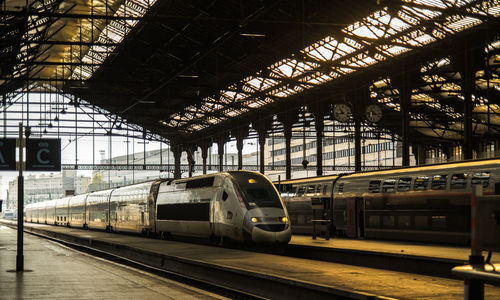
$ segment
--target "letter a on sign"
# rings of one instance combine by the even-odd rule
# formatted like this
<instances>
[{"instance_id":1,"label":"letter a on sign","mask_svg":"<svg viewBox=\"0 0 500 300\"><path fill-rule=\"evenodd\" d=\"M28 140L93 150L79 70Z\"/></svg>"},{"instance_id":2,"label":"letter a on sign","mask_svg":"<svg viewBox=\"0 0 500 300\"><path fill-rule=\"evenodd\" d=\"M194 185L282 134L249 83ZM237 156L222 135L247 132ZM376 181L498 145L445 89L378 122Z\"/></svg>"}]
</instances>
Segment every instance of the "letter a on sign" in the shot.
<instances>
[{"instance_id":1,"label":"letter a on sign","mask_svg":"<svg viewBox=\"0 0 500 300\"><path fill-rule=\"evenodd\" d=\"M60 139L26 139L26 170L31 171L61 171L61 143Z\"/></svg>"},{"instance_id":2,"label":"letter a on sign","mask_svg":"<svg viewBox=\"0 0 500 300\"><path fill-rule=\"evenodd\" d=\"M16 139L0 139L0 170L16 170L16 156L15 158L16 150Z\"/></svg>"}]
</instances>

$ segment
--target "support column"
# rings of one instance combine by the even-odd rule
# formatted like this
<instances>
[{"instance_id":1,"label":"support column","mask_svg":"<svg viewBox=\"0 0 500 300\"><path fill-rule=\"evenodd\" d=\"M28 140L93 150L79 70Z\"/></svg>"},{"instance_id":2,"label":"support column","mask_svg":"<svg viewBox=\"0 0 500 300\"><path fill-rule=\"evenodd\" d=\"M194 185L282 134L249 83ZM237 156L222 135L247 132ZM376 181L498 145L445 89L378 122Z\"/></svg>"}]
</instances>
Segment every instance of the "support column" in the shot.
<instances>
[{"instance_id":1,"label":"support column","mask_svg":"<svg viewBox=\"0 0 500 300\"><path fill-rule=\"evenodd\" d=\"M260 153L259 152L260 166L260 173L263 174L265 173L265 157L264 153L265 149L265 144L266 136L267 132L259 132L258 134L258 138Z\"/></svg>"},{"instance_id":2,"label":"support column","mask_svg":"<svg viewBox=\"0 0 500 300\"><path fill-rule=\"evenodd\" d=\"M464 98L464 123L463 146L462 148L464 159L473 159L473 149L476 147L473 139L473 122L472 118L473 104L472 96L475 90L475 74L477 69L484 64L484 54L483 47L477 46L485 43L479 35L474 37L456 41L456 49L463 49L463 51L457 51L459 54L452 56L452 61L460 72L462 89Z\"/></svg>"},{"instance_id":3,"label":"support column","mask_svg":"<svg viewBox=\"0 0 500 300\"><path fill-rule=\"evenodd\" d=\"M219 164L219 172L223 172L224 160L224 146L225 144L228 140L228 133L221 135L218 137L217 144L218 148Z\"/></svg>"},{"instance_id":4,"label":"support column","mask_svg":"<svg viewBox=\"0 0 500 300\"><path fill-rule=\"evenodd\" d=\"M268 131L271 127L272 123L272 119L262 119L252 122L252 127L257 133L258 135L259 151L260 149L259 158L260 165L259 166L261 175L265 173L265 152L264 154L265 147L265 143Z\"/></svg>"},{"instance_id":5,"label":"support column","mask_svg":"<svg viewBox=\"0 0 500 300\"><path fill-rule=\"evenodd\" d=\"M218 147L219 165L219 172L223 172L224 158L224 149L225 141L218 141L217 145Z\"/></svg>"},{"instance_id":6,"label":"support column","mask_svg":"<svg viewBox=\"0 0 500 300\"><path fill-rule=\"evenodd\" d=\"M317 176L323 176L323 144L324 122L324 117L326 113L329 109L328 108L328 104L319 103L314 105L308 106L309 111L313 113L315 119L316 141L316 172Z\"/></svg>"},{"instance_id":7,"label":"support column","mask_svg":"<svg viewBox=\"0 0 500 300\"><path fill-rule=\"evenodd\" d=\"M475 82L474 84L473 74L471 74L467 70L464 75L463 81L464 107L464 133L463 152L465 161L473 158L473 140L472 117L473 104L472 101L472 92L474 88Z\"/></svg>"},{"instance_id":8,"label":"support column","mask_svg":"<svg viewBox=\"0 0 500 300\"><path fill-rule=\"evenodd\" d=\"M172 144L171 147L171 151L173 152L174 160L174 179L182 178L181 177L181 159L182 149L180 145L178 144Z\"/></svg>"},{"instance_id":9,"label":"support column","mask_svg":"<svg viewBox=\"0 0 500 300\"><path fill-rule=\"evenodd\" d=\"M188 146L186 147L188 166L188 177L192 177L194 169L195 161L193 156L195 149L195 147L193 146Z\"/></svg>"},{"instance_id":10,"label":"support column","mask_svg":"<svg viewBox=\"0 0 500 300\"><path fill-rule=\"evenodd\" d=\"M201 150L202 162L202 169L203 174L207 174L207 165L208 149L210 146L208 141L204 142L200 145Z\"/></svg>"},{"instance_id":11,"label":"support column","mask_svg":"<svg viewBox=\"0 0 500 300\"><path fill-rule=\"evenodd\" d=\"M416 163L416 165L423 165L425 164L426 152L425 146L422 144L413 144L412 149L413 149L413 153L415 157Z\"/></svg>"},{"instance_id":12,"label":"support column","mask_svg":"<svg viewBox=\"0 0 500 300\"><path fill-rule=\"evenodd\" d=\"M355 116L354 121L354 131L355 135L354 138L355 158L355 171L357 172L361 171L361 167L362 163L361 161L362 157L361 140L361 119L358 113L358 116Z\"/></svg>"},{"instance_id":13,"label":"support column","mask_svg":"<svg viewBox=\"0 0 500 300\"><path fill-rule=\"evenodd\" d=\"M413 66L409 67L405 65L402 69L398 75L391 76L391 80L394 86L398 89L400 97L401 113L401 125L402 133L401 131L402 145L402 166L410 166L410 137L409 124L410 120L411 100L411 93L412 87L411 83L415 83L418 82L418 77L419 75L415 72L411 72L407 71L410 69L414 70L419 68Z\"/></svg>"},{"instance_id":14,"label":"support column","mask_svg":"<svg viewBox=\"0 0 500 300\"><path fill-rule=\"evenodd\" d=\"M286 180L291 179L291 146L292 130L293 124L297 121L298 117L298 111L292 111L294 112L289 112L278 115L278 119L283 125L285 141L285 158Z\"/></svg>"},{"instance_id":15,"label":"support column","mask_svg":"<svg viewBox=\"0 0 500 300\"><path fill-rule=\"evenodd\" d=\"M247 125L243 125L245 126L235 128L232 132L232 134L236 139L236 143L238 154L238 170L242 170L243 162L243 157L242 152L244 139L249 136L248 135L249 131L249 126Z\"/></svg>"},{"instance_id":16,"label":"support column","mask_svg":"<svg viewBox=\"0 0 500 300\"><path fill-rule=\"evenodd\" d=\"M408 87L407 82L407 78L406 73L404 73L403 86L400 90L400 95L402 118L402 166L410 166L409 136L410 107L411 97L411 91Z\"/></svg>"},{"instance_id":17,"label":"support column","mask_svg":"<svg viewBox=\"0 0 500 300\"><path fill-rule=\"evenodd\" d=\"M361 171L362 161L361 136L361 123L365 105L364 104L366 100L364 90L359 90L351 97L355 100L353 101L354 133L354 140L355 158L354 156L355 164L355 171L357 172Z\"/></svg>"}]
</instances>

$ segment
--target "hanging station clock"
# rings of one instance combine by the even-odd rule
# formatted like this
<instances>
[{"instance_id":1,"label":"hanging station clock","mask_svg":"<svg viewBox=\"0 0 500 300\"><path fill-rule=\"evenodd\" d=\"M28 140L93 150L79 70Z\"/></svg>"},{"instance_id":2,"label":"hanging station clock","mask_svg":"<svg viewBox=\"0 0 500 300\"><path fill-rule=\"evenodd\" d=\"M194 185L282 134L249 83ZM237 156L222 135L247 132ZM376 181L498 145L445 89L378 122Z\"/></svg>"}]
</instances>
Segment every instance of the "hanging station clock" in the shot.
<instances>
[{"instance_id":1,"label":"hanging station clock","mask_svg":"<svg viewBox=\"0 0 500 300\"><path fill-rule=\"evenodd\" d=\"M370 122L375 123L381 120L382 116L382 110L379 105L373 104L372 105L368 105L365 110L365 115L366 119Z\"/></svg>"},{"instance_id":2,"label":"hanging station clock","mask_svg":"<svg viewBox=\"0 0 500 300\"><path fill-rule=\"evenodd\" d=\"M351 110L350 106L346 104L335 104L333 110L333 115L334 119L340 122L347 122L350 118L352 113Z\"/></svg>"}]
</instances>

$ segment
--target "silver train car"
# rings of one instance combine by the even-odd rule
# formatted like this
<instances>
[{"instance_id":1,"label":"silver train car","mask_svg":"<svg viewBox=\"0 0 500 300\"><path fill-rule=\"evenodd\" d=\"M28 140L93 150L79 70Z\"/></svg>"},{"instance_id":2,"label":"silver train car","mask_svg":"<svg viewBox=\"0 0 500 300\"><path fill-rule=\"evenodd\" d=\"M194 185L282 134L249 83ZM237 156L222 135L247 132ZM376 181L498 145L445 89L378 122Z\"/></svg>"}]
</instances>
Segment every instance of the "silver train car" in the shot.
<instances>
[{"instance_id":1,"label":"silver train car","mask_svg":"<svg viewBox=\"0 0 500 300\"><path fill-rule=\"evenodd\" d=\"M221 244L228 240L246 243L267 244L287 244L291 238L291 231L287 210L273 184L264 176L259 173L244 171L231 171L220 173L175 180L159 180L147 182L27 205L25 212L25 221L30 222L117 232L140 233L167 239L177 236L201 238L206 238Z\"/></svg>"},{"instance_id":2,"label":"silver train car","mask_svg":"<svg viewBox=\"0 0 500 300\"><path fill-rule=\"evenodd\" d=\"M330 220L329 234L358 238L385 239L458 244L467 244L470 240L470 203L473 186L481 186L485 195L500 194L500 159L486 159L473 161L458 162L338 175L282 181L276 184L289 211L293 233L312 234L313 220L322 219Z\"/></svg>"}]
</instances>

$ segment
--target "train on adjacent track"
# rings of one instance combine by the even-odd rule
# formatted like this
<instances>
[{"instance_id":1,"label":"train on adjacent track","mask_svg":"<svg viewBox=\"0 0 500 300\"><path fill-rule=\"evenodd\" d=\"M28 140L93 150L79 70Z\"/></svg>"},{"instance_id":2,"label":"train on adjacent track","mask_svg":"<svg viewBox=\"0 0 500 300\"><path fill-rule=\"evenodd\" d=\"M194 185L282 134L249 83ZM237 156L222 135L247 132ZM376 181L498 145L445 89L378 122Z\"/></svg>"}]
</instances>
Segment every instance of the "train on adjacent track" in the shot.
<instances>
[{"instance_id":1,"label":"train on adjacent track","mask_svg":"<svg viewBox=\"0 0 500 300\"><path fill-rule=\"evenodd\" d=\"M383 239L458 244L466 244L470 242L471 215L471 195L475 186L479 187L484 195L500 194L500 159L479 160L400 168L387 170L363 172L310 178L287 180L275 183L287 207L294 234L311 234L313 230L313 223L320 221L328 225L322 227L330 235L337 235L355 238Z\"/></svg>"},{"instance_id":2,"label":"train on adjacent track","mask_svg":"<svg viewBox=\"0 0 500 300\"><path fill-rule=\"evenodd\" d=\"M207 238L220 244L227 240L247 243L284 245L291 240L291 230L286 209L277 191L270 180L259 173L243 171L229 171L226 172L174 180L157 180L99 191L65 198L30 204L26 206L25 221L31 222L118 232L139 233L169 239L177 236L201 238Z\"/></svg>"}]
</instances>

